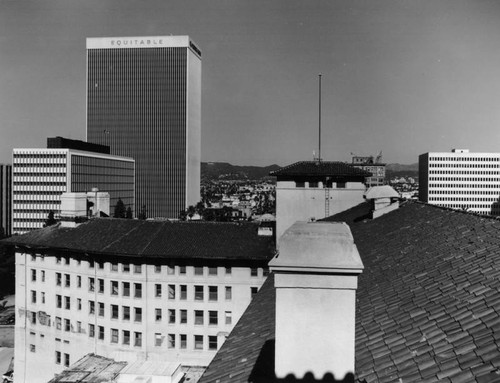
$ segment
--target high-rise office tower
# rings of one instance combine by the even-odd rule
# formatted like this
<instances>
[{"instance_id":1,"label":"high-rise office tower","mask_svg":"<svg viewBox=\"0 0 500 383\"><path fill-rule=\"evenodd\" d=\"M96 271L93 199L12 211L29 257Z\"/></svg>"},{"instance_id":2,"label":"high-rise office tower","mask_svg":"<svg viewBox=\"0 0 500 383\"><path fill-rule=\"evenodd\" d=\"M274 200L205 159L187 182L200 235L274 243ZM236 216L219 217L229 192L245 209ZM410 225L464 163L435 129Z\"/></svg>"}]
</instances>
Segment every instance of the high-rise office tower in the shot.
<instances>
[{"instance_id":1,"label":"high-rise office tower","mask_svg":"<svg viewBox=\"0 0 500 383\"><path fill-rule=\"evenodd\" d=\"M0 164L0 239L4 235L11 236L11 222L12 200L12 165L8 164Z\"/></svg>"},{"instance_id":2,"label":"high-rise office tower","mask_svg":"<svg viewBox=\"0 0 500 383\"><path fill-rule=\"evenodd\" d=\"M136 216L145 207L147 217L158 217L177 218L180 211L199 201L200 197L201 52L188 36L158 36L149 37L87 38L87 141L111 146L111 154L132 157L136 160Z\"/></svg>"}]
</instances>

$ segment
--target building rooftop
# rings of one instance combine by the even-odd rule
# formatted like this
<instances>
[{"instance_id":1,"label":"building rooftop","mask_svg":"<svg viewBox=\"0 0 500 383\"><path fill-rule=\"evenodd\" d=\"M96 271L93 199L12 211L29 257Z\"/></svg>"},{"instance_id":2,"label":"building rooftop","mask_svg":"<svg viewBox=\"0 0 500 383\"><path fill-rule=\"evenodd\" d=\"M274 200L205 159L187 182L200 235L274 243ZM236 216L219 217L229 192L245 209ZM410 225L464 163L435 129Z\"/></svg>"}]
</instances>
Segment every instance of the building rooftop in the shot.
<instances>
[{"instance_id":1,"label":"building rooftop","mask_svg":"<svg viewBox=\"0 0 500 383\"><path fill-rule=\"evenodd\" d=\"M98 218L85 222L74 228L64 228L57 224L22 235L12 237L4 241L11 244L37 249L51 248L51 249L75 252L153 258L198 259L258 260L265 261L271 259L274 254L275 245L271 236L258 236L258 224L250 223L192 222L151 221L124 219Z\"/></svg>"},{"instance_id":2,"label":"building rooftop","mask_svg":"<svg viewBox=\"0 0 500 383\"><path fill-rule=\"evenodd\" d=\"M271 172L270 173L271 176L315 176L354 177L364 178L372 175L371 173L358 168L344 162L332 161L300 161Z\"/></svg>"},{"instance_id":3,"label":"building rooftop","mask_svg":"<svg viewBox=\"0 0 500 383\"><path fill-rule=\"evenodd\" d=\"M407 202L399 208L376 219L368 219L370 206L367 202L325 220L348 222L365 268L358 281L356 312L356 380L362 382L400 382L423 381L458 382L500 382L500 220L415 202ZM200 383L247 382L278 382L274 377L275 301L274 278L271 274L202 377Z\"/></svg>"},{"instance_id":4,"label":"building rooftop","mask_svg":"<svg viewBox=\"0 0 500 383\"><path fill-rule=\"evenodd\" d=\"M97 355L89 354L86 355L69 368L58 374L54 378L49 381L49 383L77 383L81 382L90 383L103 383L113 381L127 364L126 362L117 362L112 359L107 358Z\"/></svg>"},{"instance_id":5,"label":"building rooftop","mask_svg":"<svg viewBox=\"0 0 500 383\"><path fill-rule=\"evenodd\" d=\"M47 138L47 148L66 149L72 149L93 152L101 153L106 154L110 154L110 148L109 146L92 143L85 142L85 141L69 139L58 136L56 137L51 137Z\"/></svg>"}]
</instances>

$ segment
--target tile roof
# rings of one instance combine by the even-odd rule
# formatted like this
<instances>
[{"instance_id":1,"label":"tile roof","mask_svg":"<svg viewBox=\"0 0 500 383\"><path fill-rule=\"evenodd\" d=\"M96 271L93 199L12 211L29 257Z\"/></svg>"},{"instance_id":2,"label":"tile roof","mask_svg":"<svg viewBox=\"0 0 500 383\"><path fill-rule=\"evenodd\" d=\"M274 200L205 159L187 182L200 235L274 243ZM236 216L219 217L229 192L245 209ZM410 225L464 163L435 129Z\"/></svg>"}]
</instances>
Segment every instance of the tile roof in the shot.
<instances>
[{"instance_id":1,"label":"tile roof","mask_svg":"<svg viewBox=\"0 0 500 383\"><path fill-rule=\"evenodd\" d=\"M128 256L197 259L267 260L273 257L275 247L273 238L268 236L257 236L258 225L253 223L191 222L149 221L125 219L100 218L88 221L75 228L64 228L56 225L38 230L19 236L13 236L3 242L34 248L49 248L69 251L102 254Z\"/></svg>"},{"instance_id":2,"label":"tile roof","mask_svg":"<svg viewBox=\"0 0 500 383\"><path fill-rule=\"evenodd\" d=\"M364 203L328 219L348 222L365 267L359 278L356 314L356 378L363 382L405 382L414 381L467 382L471 381L500 382L500 220L441 208L425 204L408 202L396 210L374 220L368 219L369 205ZM273 352L268 352L274 341L274 292L273 279L269 277L199 382L263 382L275 381L272 377ZM254 371L263 371L260 376Z\"/></svg>"},{"instance_id":3,"label":"tile roof","mask_svg":"<svg viewBox=\"0 0 500 383\"><path fill-rule=\"evenodd\" d=\"M354 177L359 177L364 178L372 175L371 173L343 162L331 161L300 161L271 172L270 173L271 176L319 176Z\"/></svg>"}]
</instances>

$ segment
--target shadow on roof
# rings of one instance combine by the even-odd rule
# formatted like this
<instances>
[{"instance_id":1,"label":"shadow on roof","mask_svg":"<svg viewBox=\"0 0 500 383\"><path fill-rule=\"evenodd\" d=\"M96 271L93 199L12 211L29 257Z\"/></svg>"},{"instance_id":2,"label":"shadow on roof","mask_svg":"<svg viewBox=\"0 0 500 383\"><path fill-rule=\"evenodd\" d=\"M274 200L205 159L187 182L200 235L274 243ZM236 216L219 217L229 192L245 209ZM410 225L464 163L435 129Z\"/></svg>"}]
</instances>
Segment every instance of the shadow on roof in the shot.
<instances>
[{"instance_id":1,"label":"shadow on roof","mask_svg":"<svg viewBox=\"0 0 500 383\"><path fill-rule=\"evenodd\" d=\"M302 378L298 378L291 374L284 378L277 378L274 373L275 347L275 339L272 339L265 342L260 352L249 378L248 382L259 383L354 383L354 374L348 374L341 380L336 380L332 374L326 374L320 379L315 379L313 372L307 372Z\"/></svg>"}]
</instances>

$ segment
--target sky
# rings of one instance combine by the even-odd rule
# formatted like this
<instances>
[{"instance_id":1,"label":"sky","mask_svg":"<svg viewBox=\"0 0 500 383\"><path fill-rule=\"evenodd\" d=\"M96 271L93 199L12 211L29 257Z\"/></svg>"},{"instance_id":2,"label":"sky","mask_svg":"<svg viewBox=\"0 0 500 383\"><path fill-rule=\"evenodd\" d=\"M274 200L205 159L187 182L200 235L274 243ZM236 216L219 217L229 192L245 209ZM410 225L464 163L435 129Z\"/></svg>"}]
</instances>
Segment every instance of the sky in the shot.
<instances>
[{"instance_id":1,"label":"sky","mask_svg":"<svg viewBox=\"0 0 500 383\"><path fill-rule=\"evenodd\" d=\"M382 150L384 162L409 164L418 162L418 155L430 151L448 151L453 148L466 148L478 152L500 152L500 1L492 0L198 0L0 0L0 163L11 163L12 148L46 147L46 137L60 136L84 140L86 127L85 50L86 37L188 35L202 49L202 161L227 162L237 165L287 165L296 161L313 160L313 151L318 152L319 100L318 74L322 74L321 153L323 160L350 161L352 155L376 155Z\"/></svg>"}]
</instances>

